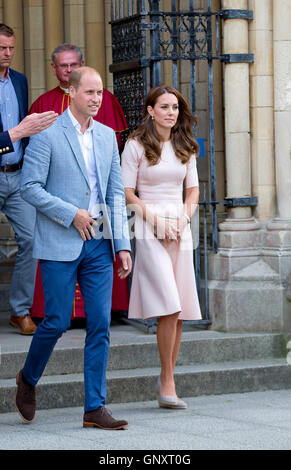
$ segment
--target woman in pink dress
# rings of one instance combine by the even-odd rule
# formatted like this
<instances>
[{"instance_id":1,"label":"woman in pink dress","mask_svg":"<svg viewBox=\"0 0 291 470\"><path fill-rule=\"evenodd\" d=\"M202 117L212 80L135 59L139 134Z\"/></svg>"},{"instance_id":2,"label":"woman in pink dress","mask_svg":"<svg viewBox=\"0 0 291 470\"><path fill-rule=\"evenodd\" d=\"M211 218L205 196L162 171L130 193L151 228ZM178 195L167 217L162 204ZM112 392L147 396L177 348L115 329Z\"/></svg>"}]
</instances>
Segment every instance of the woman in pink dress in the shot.
<instances>
[{"instance_id":1,"label":"woman in pink dress","mask_svg":"<svg viewBox=\"0 0 291 470\"><path fill-rule=\"evenodd\" d=\"M200 319L201 315L196 288L193 260L193 247L190 220L197 207L199 196L199 186L196 165L196 158L199 149L193 134L193 126L195 119L182 95L174 88L167 86L159 86L150 90L145 100L144 119L137 129L130 135L122 155L122 169L127 203L135 213L134 227L136 242L136 252L129 307L128 317L146 319L158 317L157 339L161 365L161 371L157 386L157 398L160 406L174 409L187 408L186 403L176 396L174 370L179 351L182 333L182 321ZM185 189L185 197L183 202L183 185Z\"/></svg>"}]
</instances>

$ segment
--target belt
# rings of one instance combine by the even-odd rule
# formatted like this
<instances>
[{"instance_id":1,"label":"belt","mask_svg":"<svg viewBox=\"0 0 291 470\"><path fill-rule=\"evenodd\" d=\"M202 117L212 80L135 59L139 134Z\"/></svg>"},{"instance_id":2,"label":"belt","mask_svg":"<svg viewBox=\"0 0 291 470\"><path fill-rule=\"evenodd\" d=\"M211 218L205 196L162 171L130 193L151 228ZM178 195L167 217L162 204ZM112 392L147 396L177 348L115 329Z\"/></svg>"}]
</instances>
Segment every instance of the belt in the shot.
<instances>
[{"instance_id":1,"label":"belt","mask_svg":"<svg viewBox=\"0 0 291 470\"><path fill-rule=\"evenodd\" d=\"M18 163L10 165L7 165L7 164L0 167L0 171L6 173L14 172L22 168L23 163L23 159Z\"/></svg>"}]
</instances>

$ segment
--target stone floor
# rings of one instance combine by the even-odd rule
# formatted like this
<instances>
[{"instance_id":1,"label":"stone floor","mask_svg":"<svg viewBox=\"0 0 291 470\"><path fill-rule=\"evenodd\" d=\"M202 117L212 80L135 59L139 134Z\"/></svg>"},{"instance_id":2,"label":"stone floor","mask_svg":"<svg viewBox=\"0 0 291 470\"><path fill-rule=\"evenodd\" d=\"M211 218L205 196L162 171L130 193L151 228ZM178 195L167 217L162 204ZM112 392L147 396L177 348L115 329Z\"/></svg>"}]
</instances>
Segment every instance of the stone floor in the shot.
<instances>
[{"instance_id":1,"label":"stone floor","mask_svg":"<svg viewBox=\"0 0 291 470\"><path fill-rule=\"evenodd\" d=\"M34 422L28 425L23 423L17 413L0 414L0 450L101 450L106 451L115 450L127 450L129 456L131 450L160 450L165 454L172 450L291 450L291 395L290 390L211 396L203 396L186 399L189 409L176 411L157 408L157 403L152 401L110 405L109 408L115 417L127 419L129 423L129 429L121 431L104 431L97 429L83 429L82 424L83 408L71 408L44 410L38 411Z\"/></svg>"}]
</instances>

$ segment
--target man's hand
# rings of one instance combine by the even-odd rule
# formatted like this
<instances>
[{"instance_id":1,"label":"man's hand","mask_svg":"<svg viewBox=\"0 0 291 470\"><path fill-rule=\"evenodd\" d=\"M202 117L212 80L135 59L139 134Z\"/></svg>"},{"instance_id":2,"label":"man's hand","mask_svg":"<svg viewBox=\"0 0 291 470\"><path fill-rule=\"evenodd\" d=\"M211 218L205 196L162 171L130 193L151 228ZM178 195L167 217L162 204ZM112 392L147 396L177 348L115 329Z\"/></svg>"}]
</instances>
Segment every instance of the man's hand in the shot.
<instances>
[{"instance_id":1,"label":"man's hand","mask_svg":"<svg viewBox=\"0 0 291 470\"><path fill-rule=\"evenodd\" d=\"M121 265L118 270L118 274L120 279L125 279L130 273L132 269L132 261L131 257L130 252L123 250L122 250L118 252L119 257L122 263L122 267Z\"/></svg>"},{"instance_id":2,"label":"man's hand","mask_svg":"<svg viewBox=\"0 0 291 470\"><path fill-rule=\"evenodd\" d=\"M53 111L49 111L42 113L34 113L25 117L17 126L9 130L10 140L11 138L12 143L25 137L29 137L38 133L44 130L53 124L56 119L58 114Z\"/></svg>"},{"instance_id":3,"label":"man's hand","mask_svg":"<svg viewBox=\"0 0 291 470\"><path fill-rule=\"evenodd\" d=\"M92 235L94 238L94 230L92 226L92 225L95 221L91 216L91 215L87 210L83 209L78 209L77 213L74 218L73 220L73 224L80 234L82 239L85 241L90 240Z\"/></svg>"}]
</instances>

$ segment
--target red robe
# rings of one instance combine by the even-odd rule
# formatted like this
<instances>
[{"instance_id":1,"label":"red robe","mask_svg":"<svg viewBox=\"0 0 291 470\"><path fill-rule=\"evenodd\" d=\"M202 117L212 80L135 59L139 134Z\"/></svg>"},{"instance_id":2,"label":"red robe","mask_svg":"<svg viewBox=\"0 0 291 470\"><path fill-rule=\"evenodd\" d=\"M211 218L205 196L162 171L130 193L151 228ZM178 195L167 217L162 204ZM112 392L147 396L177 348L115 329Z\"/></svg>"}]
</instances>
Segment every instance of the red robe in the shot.
<instances>
[{"instance_id":1,"label":"red robe","mask_svg":"<svg viewBox=\"0 0 291 470\"><path fill-rule=\"evenodd\" d=\"M120 104L116 97L104 88L102 104L97 115L94 119L99 122L108 126L115 130L119 148L121 144L121 133L128 128L124 114ZM40 96L32 105L28 113L39 113L52 110L56 112L60 115L69 106L69 96L59 86ZM114 267L113 287L112 298L112 310L115 311L128 309L129 292L127 279L122 280L118 278L117 271L121 263L118 255ZM44 296L40 269L40 265L38 264L33 304L30 312L32 317L44 317ZM85 318L84 309L84 302L77 282L72 317L73 318Z\"/></svg>"}]
</instances>

